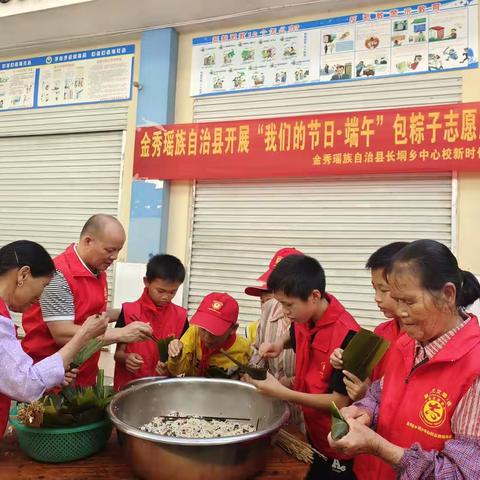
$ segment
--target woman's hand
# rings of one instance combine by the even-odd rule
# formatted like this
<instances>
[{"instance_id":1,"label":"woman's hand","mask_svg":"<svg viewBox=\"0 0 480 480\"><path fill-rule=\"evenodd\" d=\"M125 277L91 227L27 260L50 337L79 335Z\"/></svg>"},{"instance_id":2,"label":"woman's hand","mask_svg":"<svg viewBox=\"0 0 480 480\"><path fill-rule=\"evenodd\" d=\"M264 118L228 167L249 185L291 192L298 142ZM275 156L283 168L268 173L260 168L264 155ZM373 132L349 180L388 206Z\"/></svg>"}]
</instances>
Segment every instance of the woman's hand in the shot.
<instances>
[{"instance_id":1,"label":"woman's hand","mask_svg":"<svg viewBox=\"0 0 480 480\"><path fill-rule=\"evenodd\" d=\"M348 419L353 419L359 422L368 427L372 424L372 417L370 413L366 410L358 407L354 405L350 405L341 409L340 411L346 421Z\"/></svg>"},{"instance_id":2,"label":"woman's hand","mask_svg":"<svg viewBox=\"0 0 480 480\"><path fill-rule=\"evenodd\" d=\"M362 399L365 395L367 391L371 384L369 377L363 382L356 376L350 372L343 370L342 374L343 373L345 377L343 380L346 387L348 396L352 401L356 401Z\"/></svg>"},{"instance_id":3,"label":"woman's hand","mask_svg":"<svg viewBox=\"0 0 480 480\"><path fill-rule=\"evenodd\" d=\"M380 450L380 445L383 439L383 438L359 420L350 417L346 419L350 429L348 434L336 441L331 438L331 431L328 436L328 441L331 447L349 456L353 456L366 453L369 454L377 454ZM342 415L344 409L342 409Z\"/></svg>"},{"instance_id":4,"label":"woman's hand","mask_svg":"<svg viewBox=\"0 0 480 480\"><path fill-rule=\"evenodd\" d=\"M64 380L62 382L62 386L68 386L74 382L79 372L79 369L75 368L65 372Z\"/></svg>"},{"instance_id":5,"label":"woman's hand","mask_svg":"<svg viewBox=\"0 0 480 480\"><path fill-rule=\"evenodd\" d=\"M290 390L279 382L273 375L267 372L267 376L266 380L256 380L252 379L248 374L243 377L244 381L253 385L262 393L266 395L284 400L286 395Z\"/></svg>"},{"instance_id":6,"label":"woman's hand","mask_svg":"<svg viewBox=\"0 0 480 480\"><path fill-rule=\"evenodd\" d=\"M339 370L343 368L343 349L339 348L336 348L332 353L330 357L330 363L331 365L334 369Z\"/></svg>"}]
</instances>

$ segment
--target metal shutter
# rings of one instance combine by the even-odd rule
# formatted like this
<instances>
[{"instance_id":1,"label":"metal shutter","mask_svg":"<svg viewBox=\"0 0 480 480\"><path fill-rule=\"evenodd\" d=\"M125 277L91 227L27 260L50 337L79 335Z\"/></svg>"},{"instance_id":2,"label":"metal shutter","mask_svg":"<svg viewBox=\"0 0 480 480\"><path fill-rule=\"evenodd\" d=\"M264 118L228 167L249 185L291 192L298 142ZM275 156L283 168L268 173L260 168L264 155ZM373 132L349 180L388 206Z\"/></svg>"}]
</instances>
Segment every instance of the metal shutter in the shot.
<instances>
[{"instance_id":1,"label":"metal shutter","mask_svg":"<svg viewBox=\"0 0 480 480\"><path fill-rule=\"evenodd\" d=\"M270 257L277 248L293 246L318 259L326 269L327 290L336 295L363 326L373 327L383 320L374 303L369 274L363 267L368 257L378 247L396 240L410 240L418 238L434 238L450 246L452 242L452 178L450 174L412 175L388 175L285 180L207 181L198 182L195 187L188 296L188 304L191 315L205 294L215 290L230 292L240 302L240 319L242 323L258 320L259 314L259 301L242 293L246 285L256 284L255 280L267 267ZM195 122L268 117L452 103L460 102L462 97L462 77L457 75L446 74L420 78L411 77L285 89L195 98L194 117Z\"/></svg>"},{"instance_id":2,"label":"metal shutter","mask_svg":"<svg viewBox=\"0 0 480 480\"><path fill-rule=\"evenodd\" d=\"M29 239L42 243L53 256L59 253L69 244L77 241L82 227L88 217L99 212L117 215L118 209L124 132L126 128L128 106L124 104L109 104L0 113L0 246L17 239ZM109 285L113 287L113 269L109 274Z\"/></svg>"},{"instance_id":3,"label":"metal shutter","mask_svg":"<svg viewBox=\"0 0 480 480\"><path fill-rule=\"evenodd\" d=\"M290 116L361 110L365 110L454 103L462 102L462 75L437 74L429 77L401 77L341 83L293 88L275 89L264 91L201 97L194 99L194 121L197 122Z\"/></svg>"},{"instance_id":4,"label":"metal shutter","mask_svg":"<svg viewBox=\"0 0 480 480\"><path fill-rule=\"evenodd\" d=\"M251 181L198 182L195 195L193 238L190 271L189 308L193 311L203 296L212 291L226 291L239 301L241 322L256 321L259 315L259 300L243 293L245 286L258 284L255 279L266 270L273 252L281 247L292 246L318 259L326 271L328 291L336 295L361 324L371 327L383 320L374 303L369 274L364 267L369 255L378 248L393 241L402 240L408 241L419 238L434 238L450 246L451 240L451 175L429 175L351 177L320 179L300 179L288 182L268 181Z\"/></svg>"}]
</instances>

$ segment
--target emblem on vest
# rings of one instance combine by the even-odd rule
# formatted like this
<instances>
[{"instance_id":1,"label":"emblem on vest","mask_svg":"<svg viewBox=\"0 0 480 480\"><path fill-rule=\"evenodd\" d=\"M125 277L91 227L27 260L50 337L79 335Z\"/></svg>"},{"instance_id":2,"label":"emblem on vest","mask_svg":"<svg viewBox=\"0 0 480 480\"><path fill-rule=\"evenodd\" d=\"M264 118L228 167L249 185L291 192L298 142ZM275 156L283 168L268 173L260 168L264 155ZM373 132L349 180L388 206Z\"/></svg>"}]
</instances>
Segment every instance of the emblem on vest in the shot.
<instances>
[{"instance_id":1,"label":"emblem on vest","mask_svg":"<svg viewBox=\"0 0 480 480\"><path fill-rule=\"evenodd\" d=\"M216 313L219 313L221 310L223 306L223 302L216 300L215 299L212 303L211 307L208 309Z\"/></svg>"},{"instance_id":2,"label":"emblem on vest","mask_svg":"<svg viewBox=\"0 0 480 480\"><path fill-rule=\"evenodd\" d=\"M448 398L448 394L438 389L432 389L431 392L424 395L424 402L420 413L420 417L424 424L430 427L440 427L444 422L446 418L447 408L451 406L451 402Z\"/></svg>"}]
</instances>

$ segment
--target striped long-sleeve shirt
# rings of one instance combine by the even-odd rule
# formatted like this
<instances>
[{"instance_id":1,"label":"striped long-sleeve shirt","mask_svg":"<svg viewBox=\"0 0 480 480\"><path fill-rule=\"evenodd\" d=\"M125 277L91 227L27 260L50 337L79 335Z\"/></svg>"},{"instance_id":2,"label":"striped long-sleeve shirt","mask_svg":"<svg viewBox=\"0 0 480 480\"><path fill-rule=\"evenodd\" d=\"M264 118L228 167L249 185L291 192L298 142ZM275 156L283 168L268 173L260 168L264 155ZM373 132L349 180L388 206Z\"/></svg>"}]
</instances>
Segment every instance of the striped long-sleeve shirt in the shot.
<instances>
[{"instance_id":1,"label":"striped long-sleeve shirt","mask_svg":"<svg viewBox=\"0 0 480 480\"><path fill-rule=\"evenodd\" d=\"M45 390L60 384L63 380L65 372L61 355L57 353L35 364L32 359L23 351L20 343L17 339L13 322L10 318L0 315L0 393L18 401L31 402L41 397Z\"/></svg>"}]
</instances>

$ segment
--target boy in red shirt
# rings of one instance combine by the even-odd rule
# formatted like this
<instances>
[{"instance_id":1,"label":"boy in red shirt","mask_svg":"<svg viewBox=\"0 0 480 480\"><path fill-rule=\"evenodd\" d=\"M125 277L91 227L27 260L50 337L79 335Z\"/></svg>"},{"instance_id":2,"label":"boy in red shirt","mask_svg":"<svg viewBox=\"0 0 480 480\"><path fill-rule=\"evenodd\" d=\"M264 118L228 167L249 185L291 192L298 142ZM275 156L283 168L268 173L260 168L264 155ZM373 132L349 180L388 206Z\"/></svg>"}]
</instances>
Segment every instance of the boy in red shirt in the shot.
<instances>
[{"instance_id":1,"label":"boy in red shirt","mask_svg":"<svg viewBox=\"0 0 480 480\"><path fill-rule=\"evenodd\" d=\"M354 319L336 299L325 291L325 274L319 262L311 257L303 255L292 255L283 259L275 268L268 278L267 287L274 292L275 297L282 305L285 315L294 323L293 336L291 331L278 341L273 343L266 342L260 346L260 354L265 357L275 358L286 348L296 347L296 368L294 390L287 388L270 374L265 381L255 381L247 377L249 381L265 394L287 401L296 403L302 406L308 437L313 446L328 458L325 461L317 456L306 479L324 479L353 480L352 460L339 454L328 446L327 436L331 428L330 402L334 401L340 408L350 403L348 396L337 392L330 387L333 370L329 361L332 351L340 346L351 330L358 331L359 326Z\"/></svg>"},{"instance_id":2,"label":"boy in red shirt","mask_svg":"<svg viewBox=\"0 0 480 480\"><path fill-rule=\"evenodd\" d=\"M121 327L137 320L147 323L152 327L154 336L159 339L171 336L179 339L188 328L187 311L171 302L185 277L185 269L182 263L176 257L164 254L152 257L148 263L144 282L145 288L143 294L137 301L123 304L121 313L116 327ZM158 347L155 341L151 340L126 344L118 343L115 355L116 366L115 364L114 386L117 391L126 383L134 379L157 375L167 375L168 371L165 364L159 361Z\"/></svg>"}]
</instances>

